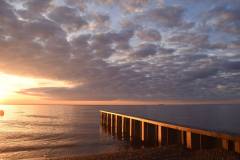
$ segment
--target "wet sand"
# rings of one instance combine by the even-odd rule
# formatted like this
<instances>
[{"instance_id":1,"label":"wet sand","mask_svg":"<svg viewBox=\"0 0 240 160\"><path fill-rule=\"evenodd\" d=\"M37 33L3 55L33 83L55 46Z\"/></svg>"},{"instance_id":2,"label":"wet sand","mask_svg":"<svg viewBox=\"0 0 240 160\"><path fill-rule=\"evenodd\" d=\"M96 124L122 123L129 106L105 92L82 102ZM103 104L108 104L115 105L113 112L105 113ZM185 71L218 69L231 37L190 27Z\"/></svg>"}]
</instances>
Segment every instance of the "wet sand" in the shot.
<instances>
[{"instance_id":1,"label":"wet sand","mask_svg":"<svg viewBox=\"0 0 240 160\"><path fill-rule=\"evenodd\" d=\"M229 152L219 149L204 150L198 151L190 151L178 146L167 146L169 147L150 148L131 150L113 153L110 153L97 155L78 157L69 157L57 159L51 159L54 160L240 160L240 156L235 153L231 152Z\"/></svg>"}]
</instances>

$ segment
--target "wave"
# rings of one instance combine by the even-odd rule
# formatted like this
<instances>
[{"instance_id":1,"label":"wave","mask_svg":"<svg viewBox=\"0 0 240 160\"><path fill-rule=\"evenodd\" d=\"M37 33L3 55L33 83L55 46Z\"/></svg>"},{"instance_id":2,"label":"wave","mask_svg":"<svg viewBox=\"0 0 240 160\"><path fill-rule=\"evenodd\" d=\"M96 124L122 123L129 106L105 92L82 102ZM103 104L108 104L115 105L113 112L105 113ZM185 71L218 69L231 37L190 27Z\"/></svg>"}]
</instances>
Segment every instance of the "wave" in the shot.
<instances>
[{"instance_id":1,"label":"wave","mask_svg":"<svg viewBox=\"0 0 240 160\"><path fill-rule=\"evenodd\" d=\"M67 143L65 144L47 144L30 146L17 146L5 147L1 147L0 152L1 153L17 152L26 151L40 150L43 149L55 149L59 148L74 147L80 145L76 143Z\"/></svg>"},{"instance_id":2,"label":"wave","mask_svg":"<svg viewBox=\"0 0 240 160\"><path fill-rule=\"evenodd\" d=\"M25 115L25 117L38 118L48 118L53 119L57 119L60 117L54 116L40 115Z\"/></svg>"}]
</instances>

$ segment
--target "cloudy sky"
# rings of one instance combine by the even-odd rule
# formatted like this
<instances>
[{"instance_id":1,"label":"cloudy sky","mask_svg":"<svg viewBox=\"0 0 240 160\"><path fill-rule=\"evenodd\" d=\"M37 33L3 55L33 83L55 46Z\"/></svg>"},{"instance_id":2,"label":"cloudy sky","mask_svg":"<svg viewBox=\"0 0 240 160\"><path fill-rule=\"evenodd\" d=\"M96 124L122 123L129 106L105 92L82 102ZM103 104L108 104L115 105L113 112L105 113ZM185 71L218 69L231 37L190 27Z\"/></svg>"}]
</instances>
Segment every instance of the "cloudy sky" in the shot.
<instances>
[{"instance_id":1,"label":"cloudy sky","mask_svg":"<svg viewBox=\"0 0 240 160\"><path fill-rule=\"evenodd\" d=\"M7 0L0 0L0 87L17 86L11 90L16 95L26 96L55 101L63 100L76 101L104 101L121 100L148 101L171 100L240 100L240 0L234 0L120 0ZM9 80L16 81L10 84Z\"/></svg>"}]
</instances>

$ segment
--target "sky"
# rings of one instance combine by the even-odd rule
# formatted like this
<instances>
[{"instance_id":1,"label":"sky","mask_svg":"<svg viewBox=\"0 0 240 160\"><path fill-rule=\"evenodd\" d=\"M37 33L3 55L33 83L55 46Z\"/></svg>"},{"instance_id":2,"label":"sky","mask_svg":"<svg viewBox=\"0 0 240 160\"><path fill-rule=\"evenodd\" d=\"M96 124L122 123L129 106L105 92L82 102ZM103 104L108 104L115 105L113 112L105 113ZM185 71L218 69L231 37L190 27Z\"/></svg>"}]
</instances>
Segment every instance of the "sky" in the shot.
<instances>
[{"instance_id":1,"label":"sky","mask_svg":"<svg viewBox=\"0 0 240 160\"><path fill-rule=\"evenodd\" d=\"M199 102L240 102L240 0L234 0L120 0L6 0L0 0L0 103L56 103L89 104L93 103L102 104L140 103Z\"/></svg>"}]
</instances>

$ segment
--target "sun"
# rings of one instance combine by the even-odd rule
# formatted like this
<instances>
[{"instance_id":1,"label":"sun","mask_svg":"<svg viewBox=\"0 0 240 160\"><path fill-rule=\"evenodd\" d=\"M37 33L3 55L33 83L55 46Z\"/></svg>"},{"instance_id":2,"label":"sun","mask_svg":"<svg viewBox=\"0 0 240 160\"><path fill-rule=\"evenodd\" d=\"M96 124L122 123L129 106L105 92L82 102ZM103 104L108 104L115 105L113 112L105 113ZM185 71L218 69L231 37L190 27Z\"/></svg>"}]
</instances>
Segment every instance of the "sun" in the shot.
<instances>
[{"instance_id":1,"label":"sun","mask_svg":"<svg viewBox=\"0 0 240 160\"><path fill-rule=\"evenodd\" d=\"M1 100L7 97L9 93L6 87L1 87L0 90L0 100Z\"/></svg>"},{"instance_id":2,"label":"sun","mask_svg":"<svg viewBox=\"0 0 240 160\"><path fill-rule=\"evenodd\" d=\"M11 88L10 88L6 86L1 86L0 84L0 100L2 100L8 97L11 93Z\"/></svg>"},{"instance_id":3,"label":"sun","mask_svg":"<svg viewBox=\"0 0 240 160\"><path fill-rule=\"evenodd\" d=\"M22 98L26 98L27 95L20 93L21 90L32 88L49 87L70 87L74 86L74 84L63 81L54 80L48 79L38 78L28 77L13 75L2 73L0 71L0 102L10 101L14 101L17 99ZM29 96L32 98L34 97Z\"/></svg>"},{"instance_id":4,"label":"sun","mask_svg":"<svg viewBox=\"0 0 240 160\"><path fill-rule=\"evenodd\" d=\"M8 98L14 93L16 86L13 82L13 80L5 75L1 74L0 75L0 101L4 100ZM18 82L17 80L16 82Z\"/></svg>"},{"instance_id":5,"label":"sun","mask_svg":"<svg viewBox=\"0 0 240 160\"><path fill-rule=\"evenodd\" d=\"M11 75L0 73L0 101L3 101L10 98L10 99L15 98L19 95L16 93L22 89L26 88L30 87L29 88L36 86L37 86L38 82L35 80L30 78L15 76L16 75Z\"/></svg>"},{"instance_id":6,"label":"sun","mask_svg":"<svg viewBox=\"0 0 240 160\"><path fill-rule=\"evenodd\" d=\"M10 98L14 98L15 97L12 97L16 95L16 91L18 91L22 86L22 79L15 76L8 75L0 73L0 102L4 101Z\"/></svg>"}]
</instances>

